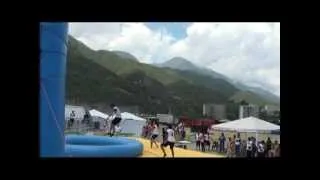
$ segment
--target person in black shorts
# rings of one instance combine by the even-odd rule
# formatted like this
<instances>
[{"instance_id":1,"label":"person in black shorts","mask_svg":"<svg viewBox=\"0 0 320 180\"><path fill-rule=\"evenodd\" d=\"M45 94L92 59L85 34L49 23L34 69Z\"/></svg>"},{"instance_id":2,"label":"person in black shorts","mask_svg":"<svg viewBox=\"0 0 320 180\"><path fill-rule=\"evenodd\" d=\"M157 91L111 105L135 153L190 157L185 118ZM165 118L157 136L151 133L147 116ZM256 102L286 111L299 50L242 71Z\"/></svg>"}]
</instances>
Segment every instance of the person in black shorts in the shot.
<instances>
[{"instance_id":1,"label":"person in black shorts","mask_svg":"<svg viewBox=\"0 0 320 180\"><path fill-rule=\"evenodd\" d=\"M73 125L75 120L75 112L73 109L72 112L70 114L70 119L68 124L69 128L72 128Z\"/></svg>"},{"instance_id":2,"label":"person in black shorts","mask_svg":"<svg viewBox=\"0 0 320 180\"><path fill-rule=\"evenodd\" d=\"M155 121L153 121L152 123L152 127L151 140L150 138L151 142L150 140L151 146L151 150L153 145L154 143L158 149L158 144L156 142L156 138L158 137L159 133L159 124Z\"/></svg>"},{"instance_id":3,"label":"person in black shorts","mask_svg":"<svg viewBox=\"0 0 320 180\"><path fill-rule=\"evenodd\" d=\"M109 131L111 138L114 135L115 131L115 126L117 126L121 121L121 113L118 107L113 104L110 105L110 106L113 110L113 111L112 115L109 116L114 116L114 118L111 122L110 129L110 133Z\"/></svg>"},{"instance_id":4,"label":"person in black shorts","mask_svg":"<svg viewBox=\"0 0 320 180\"><path fill-rule=\"evenodd\" d=\"M166 153L164 149L165 146L166 148L169 144L171 152L172 153L172 157L174 157L174 149L175 139L174 130L173 130L171 125L169 125L166 133L166 137L165 141L161 144L161 150L163 151L164 155L164 157L166 157Z\"/></svg>"}]
</instances>

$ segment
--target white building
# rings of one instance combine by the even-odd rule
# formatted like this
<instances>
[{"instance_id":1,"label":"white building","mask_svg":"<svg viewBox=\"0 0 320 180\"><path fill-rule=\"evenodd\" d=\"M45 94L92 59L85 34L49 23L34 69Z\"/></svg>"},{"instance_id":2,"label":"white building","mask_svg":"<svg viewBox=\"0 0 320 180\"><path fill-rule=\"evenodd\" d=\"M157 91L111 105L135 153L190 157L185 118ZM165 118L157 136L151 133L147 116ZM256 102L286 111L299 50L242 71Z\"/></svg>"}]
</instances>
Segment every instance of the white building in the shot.
<instances>
[{"instance_id":1,"label":"white building","mask_svg":"<svg viewBox=\"0 0 320 180\"><path fill-rule=\"evenodd\" d=\"M246 118L251 116L254 117L259 118L260 111L260 107L256 105L250 104L248 105L241 105L239 108L239 119L241 119Z\"/></svg>"},{"instance_id":2,"label":"white building","mask_svg":"<svg viewBox=\"0 0 320 180\"><path fill-rule=\"evenodd\" d=\"M280 111L280 107L279 106L271 105L267 105L263 107L265 108L264 109L268 114L272 114L277 111Z\"/></svg>"}]
</instances>

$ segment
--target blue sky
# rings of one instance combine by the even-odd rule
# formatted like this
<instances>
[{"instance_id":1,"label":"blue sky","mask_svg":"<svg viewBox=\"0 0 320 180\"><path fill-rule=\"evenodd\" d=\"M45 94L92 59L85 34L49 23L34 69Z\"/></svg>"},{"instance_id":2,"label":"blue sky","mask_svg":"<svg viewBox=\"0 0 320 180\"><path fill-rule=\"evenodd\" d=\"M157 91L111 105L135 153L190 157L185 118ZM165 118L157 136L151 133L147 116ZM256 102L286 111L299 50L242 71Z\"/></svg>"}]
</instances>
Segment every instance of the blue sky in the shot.
<instances>
[{"instance_id":1,"label":"blue sky","mask_svg":"<svg viewBox=\"0 0 320 180\"><path fill-rule=\"evenodd\" d=\"M154 22L150 23L145 23L145 25L151 29L156 31L157 30L161 30L166 29L166 31L170 33L173 36L178 39L181 39L186 37L186 27L191 23L180 23L182 22L175 23L171 22L167 23L163 22Z\"/></svg>"}]
</instances>

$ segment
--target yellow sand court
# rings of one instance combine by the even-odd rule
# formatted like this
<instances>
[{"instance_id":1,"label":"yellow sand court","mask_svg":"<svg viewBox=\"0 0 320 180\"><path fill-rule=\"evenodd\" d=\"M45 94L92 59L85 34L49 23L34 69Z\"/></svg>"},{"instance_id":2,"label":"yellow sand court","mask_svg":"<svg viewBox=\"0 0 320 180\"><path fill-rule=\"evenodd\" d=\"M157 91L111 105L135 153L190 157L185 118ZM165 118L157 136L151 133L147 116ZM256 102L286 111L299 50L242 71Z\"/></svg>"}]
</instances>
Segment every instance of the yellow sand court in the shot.
<instances>
[{"instance_id":1,"label":"yellow sand court","mask_svg":"<svg viewBox=\"0 0 320 180\"><path fill-rule=\"evenodd\" d=\"M174 147L175 157L179 157L198 158L218 158L225 157L225 156L217 154L213 154L205 153L197 151L190 150ZM160 148L161 147L157 148L154 146L151 150L150 145L150 140L139 138L134 138L143 144L144 148L143 154L139 157L163 157L163 153ZM166 146L165 150L167 154L167 158L170 158L171 156L171 152L168 146L167 148Z\"/></svg>"}]
</instances>

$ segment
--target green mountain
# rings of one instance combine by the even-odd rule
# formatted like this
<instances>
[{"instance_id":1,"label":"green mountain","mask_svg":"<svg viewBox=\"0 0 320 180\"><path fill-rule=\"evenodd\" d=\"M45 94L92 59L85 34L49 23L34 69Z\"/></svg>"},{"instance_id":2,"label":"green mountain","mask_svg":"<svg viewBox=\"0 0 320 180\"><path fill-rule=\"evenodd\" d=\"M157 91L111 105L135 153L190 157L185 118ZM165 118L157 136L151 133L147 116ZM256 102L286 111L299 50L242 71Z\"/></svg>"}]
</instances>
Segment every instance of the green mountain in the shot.
<instances>
[{"instance_id":1,"label":"green mountain","mask_svg":"<svg viewBox=\"0 0 320 180\"><path fill-rule=\"evenodd\" d=\"M185 70L202 75L209 76L216 79L221 79L231 84L236 88L242 91L247 92L248 90L252 94L248 95L242 97L249 97L247 100L254 99L261 99L260 103L265 102L279 105L280 103L280 97L277 96L272 93L261 88L248 86L242 83L238 82L235 81L222 74L216 72L212 70L205 68L199 67L193 64L189 61L188 60L181 57L175 57L161 64L155 64L155 66L160 67L165 67L180 70Z\"/></svg>"},{"instance_id":2,"label":"green mountain","mask_svg":"<svg viewBox=\"0 0 320 180\"><path fill-rule=\"evenodd\" d=\"M80 103L91 104L104 104L115 103L118 105L138 105L144 113L168 113L169 109L176 115L183 115L199 117L202 113L202 107L203 103L227 103L239 90L230 83L222 79L216 78L187 71L178 70L170 68L161 68L146 64L140 63L131 58L129 53L116 52L104 50L95 51L89 48L81 42L70 36L68 45L67 66L66 95L67 101L76 101Z\"/></svg>"},{"instance_id":3,"label":"green mountain","mask_svg":"<svg viewBox=\"0 0 320 180\"><path fill-rule=\"evenodd\" d=\"M136 57L129 53L122 51L111 51L122 58L134 60L132 61L138 61L138 59Z\"/></svg>"}]
</instances>

